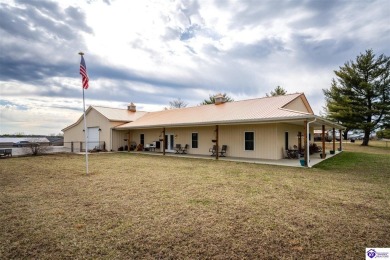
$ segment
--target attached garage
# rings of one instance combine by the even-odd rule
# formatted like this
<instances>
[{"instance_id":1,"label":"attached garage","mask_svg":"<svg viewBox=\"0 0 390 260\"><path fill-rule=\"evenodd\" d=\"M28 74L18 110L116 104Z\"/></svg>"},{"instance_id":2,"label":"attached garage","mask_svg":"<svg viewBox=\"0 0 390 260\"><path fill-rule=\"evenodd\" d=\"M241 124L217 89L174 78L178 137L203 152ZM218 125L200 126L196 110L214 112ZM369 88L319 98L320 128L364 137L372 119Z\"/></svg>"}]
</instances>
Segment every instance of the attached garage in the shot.
<instances>
[{"instance_id":1,"label":"attached garage","mask_svg":"<svg viewBox=\"0 0 390 260\"><path fill-rule=\"evenodd\" d=\"M87 130L88 140L87 149L92 150L98 145L100 149L111 150L113 149L112 140L124 140L124 135L121 130L119 137L116 136L118 131L113 131L114 127L133 121L146 114L146 112L140 111L136 111L135 107L128 107L128 109L118 109L94 106L90 106L86 111ZM74 147L76 150L81 146L83 151L85 145L84 118L82 114L79 119L73 124L63 129L64 135L64 146L70 148ZM114 149L116 150L119 144L116 144Z\"/></svg>"},{"instance_id":2,"label":"attached garage","mask_svg":"<svg viewBox=\"0 0 390 260\"><path fill-rule=\"evenodd\" d=\"M88 140L87 149L90 150L94 149L95 147L99 147L99 127L88 127L87 136L88 134Z\"/></svg>"}]
</instances>

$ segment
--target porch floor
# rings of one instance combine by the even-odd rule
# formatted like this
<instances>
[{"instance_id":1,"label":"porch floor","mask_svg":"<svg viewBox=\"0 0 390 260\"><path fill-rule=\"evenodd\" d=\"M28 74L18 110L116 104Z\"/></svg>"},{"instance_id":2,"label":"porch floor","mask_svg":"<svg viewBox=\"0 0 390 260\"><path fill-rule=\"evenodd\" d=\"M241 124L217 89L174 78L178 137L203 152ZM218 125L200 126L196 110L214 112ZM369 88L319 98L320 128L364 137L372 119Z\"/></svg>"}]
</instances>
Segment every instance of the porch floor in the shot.
<instances>
[{"instance_id":1,"label":"porch floor","mask_svg":"<svg viewBox=\"0 0 390 260\"><path fill-rule=\"evenodd\" d=\"M302 167L299 159L281 159L277 160L261 159L252 158L234 157L227 156L225 157L219 157L219 160L224 161L228 161L241 162L250 163L263 164L274 165L294 167ZM189 154L181 154L169 153L167 151L165 156L178 157L190 158L203 159L216 160L214 156L207 155ZM332 157L341 152L336 150L335 154L330 154L330 152L326 150L326 159L320 159L320 153L316 153L310 156L310 165L312 166ZM137 153L158 156L163 156L162 152L137 151L136 151L132 151L131 153Z\"/></svg>"}]
</instances>

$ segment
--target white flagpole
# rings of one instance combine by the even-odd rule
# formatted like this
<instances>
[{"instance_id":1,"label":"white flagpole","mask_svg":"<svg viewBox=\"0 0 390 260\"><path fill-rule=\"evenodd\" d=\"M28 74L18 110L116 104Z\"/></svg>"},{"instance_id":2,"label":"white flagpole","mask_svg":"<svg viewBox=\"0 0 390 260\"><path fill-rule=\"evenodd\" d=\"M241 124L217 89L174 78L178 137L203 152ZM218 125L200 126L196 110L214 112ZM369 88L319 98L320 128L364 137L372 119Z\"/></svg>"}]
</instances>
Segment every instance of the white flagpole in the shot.
<instances>
[{"instance_id":1,"label":"white flagpole","mask_svg":"<svg viewBox=\"0 0 390 260\"><path fill-rule=\"evenodd\" d=\"M87 126L86 121L85 106L84 89L83 87L83 103L84 119L84 125L85 141L85 147L86 163L86 175L88 175L88 141Z\"/></svg>"},{"instance_id":2,"label":"white flagpole","mask_svg":"<svg viewBox=\"0 0 390 260\"><path fill-rule=\"evenodd\" d=\"M85 142L85 146L86 164L86 175L88 175L88 142L87 124L86 121L85 104L84 90L84 86L82 86L83 94L83 106L84 126ZM84 53L83 52L79 52L79 55L84 55Z\"/></svg>"}]
</instances>

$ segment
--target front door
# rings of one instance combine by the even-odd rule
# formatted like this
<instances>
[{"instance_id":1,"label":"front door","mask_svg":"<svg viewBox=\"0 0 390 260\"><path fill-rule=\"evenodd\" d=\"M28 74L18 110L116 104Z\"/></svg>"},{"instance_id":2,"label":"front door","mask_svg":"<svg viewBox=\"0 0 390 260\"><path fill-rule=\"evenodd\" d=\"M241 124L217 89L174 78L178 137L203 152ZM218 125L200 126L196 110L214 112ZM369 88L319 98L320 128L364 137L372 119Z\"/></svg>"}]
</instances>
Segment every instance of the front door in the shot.
<instances>
[{"instance_id":1,"label":"front door","mask_svg":"<svg viewBox=\"0 0 390 260\"><path fill-rule=\"evenodd\" d=\"M166 143L165 141L164 147L165 145L165 150L168 152L174 152L174 135L172 134L166 134L165 137Z\"/></svg>"}]
</instances>

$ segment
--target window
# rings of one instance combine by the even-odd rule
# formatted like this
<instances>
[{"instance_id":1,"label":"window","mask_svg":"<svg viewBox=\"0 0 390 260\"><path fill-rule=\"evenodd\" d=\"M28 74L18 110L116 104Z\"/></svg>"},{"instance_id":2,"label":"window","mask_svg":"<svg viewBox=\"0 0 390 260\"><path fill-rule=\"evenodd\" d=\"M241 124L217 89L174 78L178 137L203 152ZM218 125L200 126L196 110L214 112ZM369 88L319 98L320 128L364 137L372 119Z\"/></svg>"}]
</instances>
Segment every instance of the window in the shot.
<instances>
[{"instance_id":1,"label":"window","mask_svg":"<svg viewBox=\"0 0 390 260\"><path fill-rule=\"evenodd\" d=\"M144 134L140 134L140 145L141 143L144 147Z\"/></svg>"},{"instance_id":2,"label":"window","mask_svg":"<svg viewBox=\"0 0 390 260\"><path fill-rule=\"evenodd\" d=\"M254 132L245 132L245 150L248 151L253 151L254 149Z\"/></svg>"},{"instance_id":3,"label":"window","mask_svg":"<svg viewBox=\"0 0 390 260\"><path fill-rule=\"evenodd\" d=\"M192 133L192 148L198 148L198 133Z\"/></svg>"},{"instance_id":4,"label":"window","mask_svg":"<svg viewBox=\"0 0 390 260\"><path fill-rule=\"evenodd\" d=\"M285 132L285 150L288 150L289 148L289 139L288 136L289 138L288 132Z\"/></svg>"}]
</instances>

